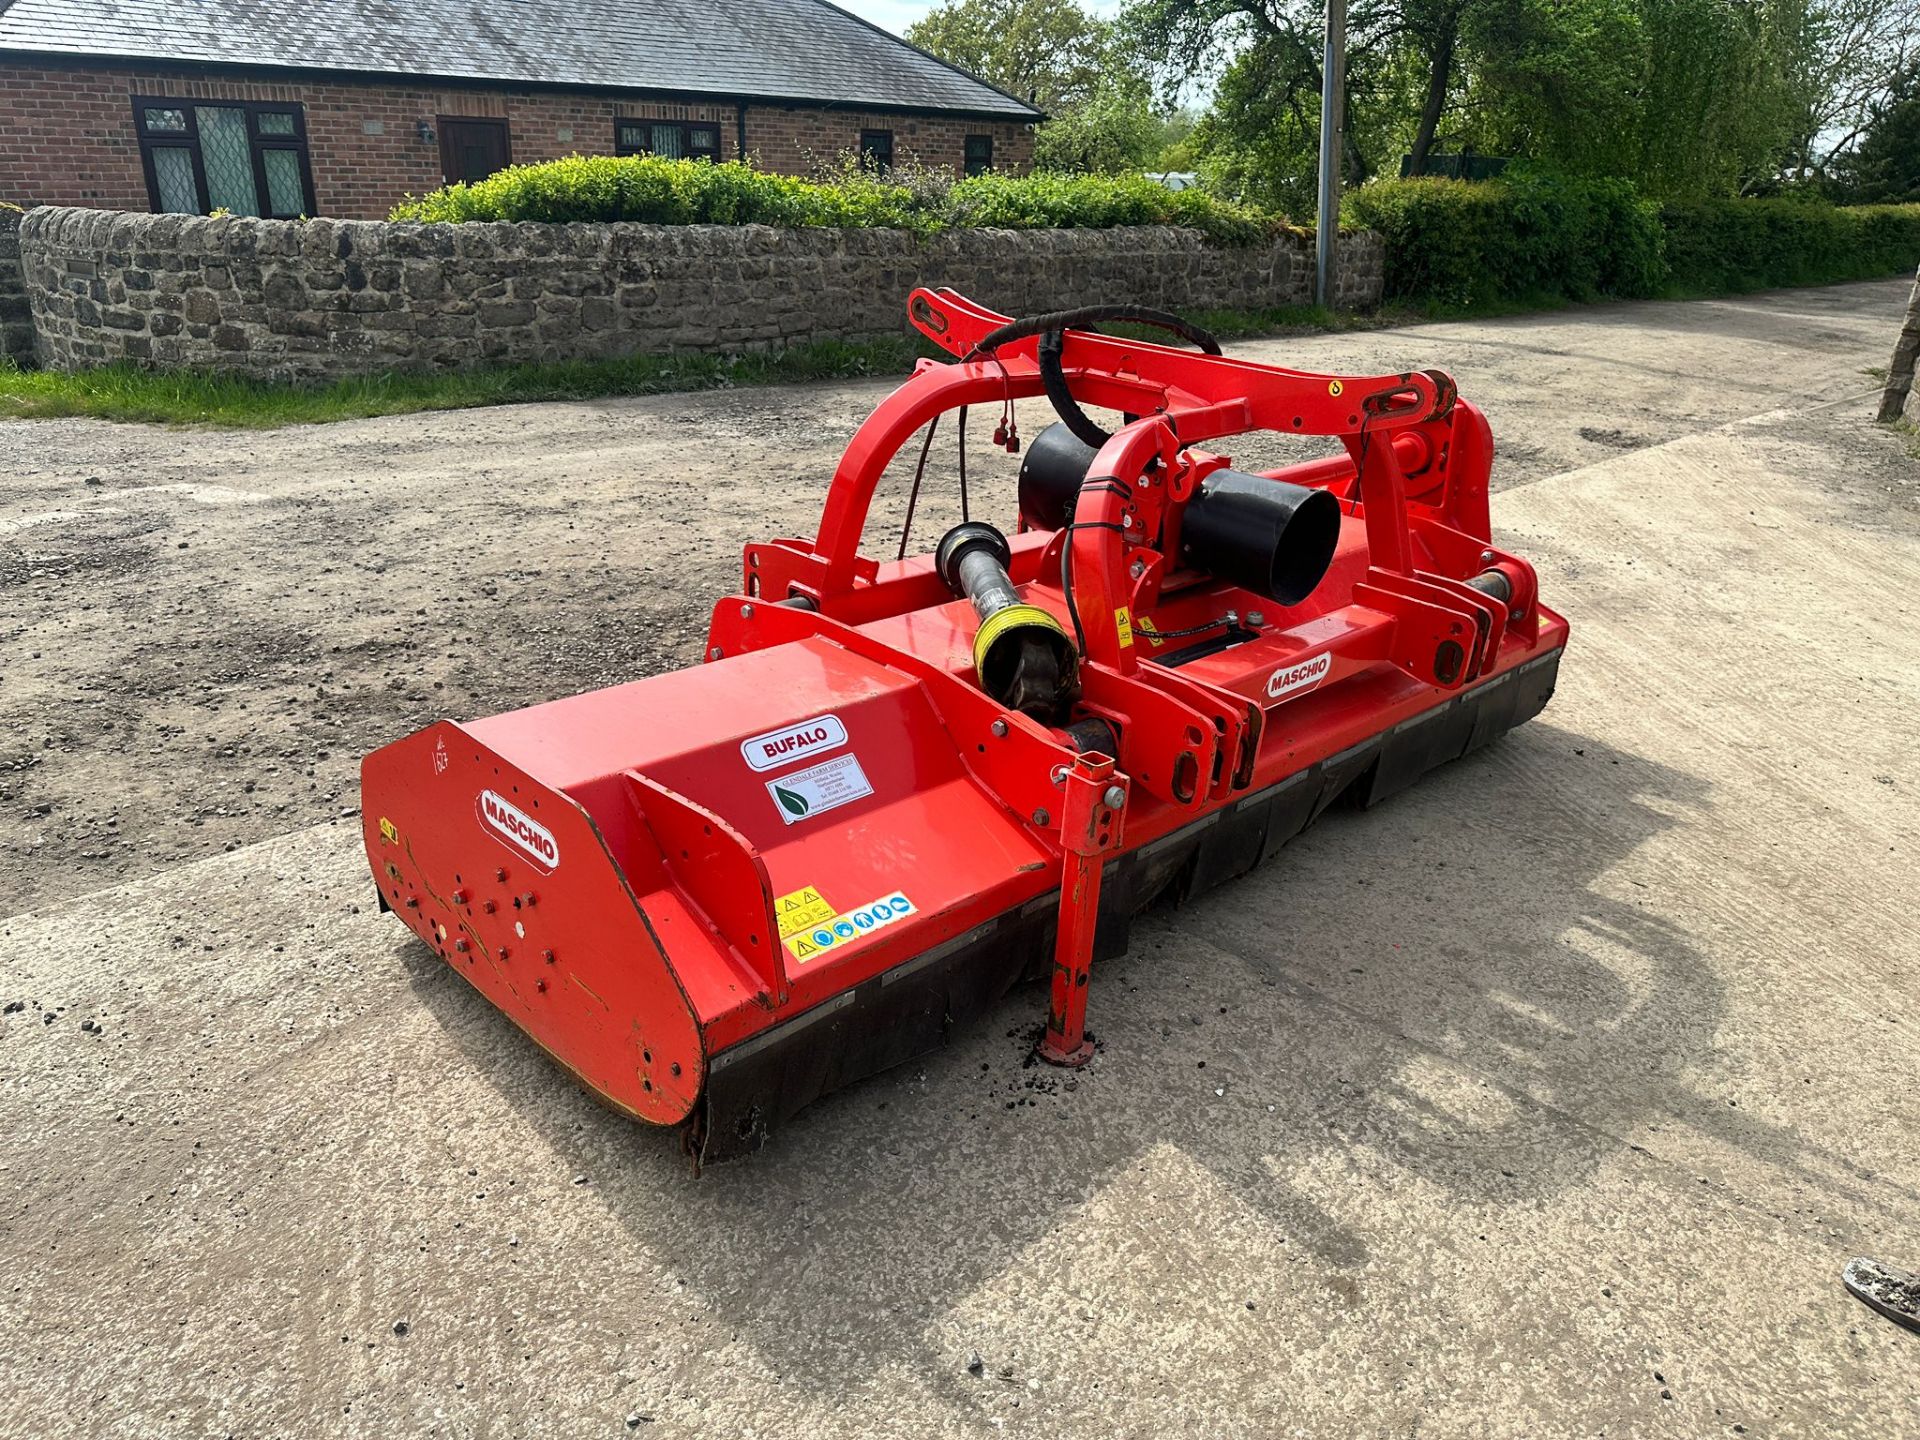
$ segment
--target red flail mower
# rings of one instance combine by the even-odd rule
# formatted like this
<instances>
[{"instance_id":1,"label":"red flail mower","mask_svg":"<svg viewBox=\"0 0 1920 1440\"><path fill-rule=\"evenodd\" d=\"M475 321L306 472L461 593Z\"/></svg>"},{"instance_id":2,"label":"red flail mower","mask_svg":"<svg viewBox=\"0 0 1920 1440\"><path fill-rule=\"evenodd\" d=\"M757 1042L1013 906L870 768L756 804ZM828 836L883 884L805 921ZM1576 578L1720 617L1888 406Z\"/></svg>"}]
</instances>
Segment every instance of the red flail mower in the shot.
<instances>
[{"instance_id":1,"label":"red flail mower","mask_svg":"<svg viewBox=\"0 0 1920 1440\"><path fill-rule=\"evenodd\" d=\"M782 1120L827 1091L933 1048L1024 978L1052 977L1040 1057L1063 1066L1086 1062L1089 967L1126 949L1130 917L1167 891L1185 899L1253 868L1343 795L1370 805L1537 714L1551 695L1568 625L1539 603L1533 567L1490 541L1488 423L1441 371L1369 376L1311 374L1223 357L1207 334L1161 312L1113 305L1010 322L950 292L916 290L909 317L954 363L926 362L861 425L832 479L817 535L748 545L742 590L715 606L702 665L467 724L442 722L365 759L363 834L382 903L562 1065L622 1112L682 1131L697 1163L755 1150ZM888 461L946 411L982 406L1002 417L996 440L1017 451L1012 401L1045 394L1060 415L1020 457L1018 527L962 522L930 553L879 562L859 550L871 500ZM1262 474L1238 472L1208 445L1260 431L1338 438L1346 453ZM1170 329L1204 353L1100 334L1103 320ZM1121 412L1122 427L1109 435L1081 407Z\"/></svg>"}]
</instances>

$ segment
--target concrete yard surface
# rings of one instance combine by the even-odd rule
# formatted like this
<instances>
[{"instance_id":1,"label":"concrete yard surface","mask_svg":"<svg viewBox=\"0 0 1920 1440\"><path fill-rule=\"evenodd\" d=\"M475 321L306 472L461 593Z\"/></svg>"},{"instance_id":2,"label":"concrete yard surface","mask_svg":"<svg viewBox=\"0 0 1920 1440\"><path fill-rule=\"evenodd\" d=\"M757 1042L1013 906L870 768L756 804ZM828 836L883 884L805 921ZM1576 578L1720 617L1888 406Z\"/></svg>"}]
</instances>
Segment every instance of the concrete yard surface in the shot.
<instances>
[{"instance_id":1,"label":"concrete yard surface","mask_svg":"<svg viewBox=\"0 0 1920 1440\"><path fill-rule=\"evenodd\" d=\"M943 1050L807 1109L758 1156L693 1177L673 1138L605 1112L374 903L352 813L352 759L442 710L462 717L690 660L743 539L799 532L870 384L413 418L237 438L68 422L0 427L17 458L0 477L0 655L11 919L0 921L1 1436L1920 1436L1920 1343L1842 1292L1839 1273L1855 1253L1920 1269L1916 848L1920 848L1920 458L1868 416L1906 288L1893 283L1245 345L1244 353L1311 367L1441 364L1490 409L1504 453L1494 523L1574 626L1556 697L1541 718L1369 813L1334 811L1258 871L1185 908L1154 910L1091 987L1102 1054L1074 1077L1022 1063L1045 992L1022 988Z\"/></svg>"}]
</instances>

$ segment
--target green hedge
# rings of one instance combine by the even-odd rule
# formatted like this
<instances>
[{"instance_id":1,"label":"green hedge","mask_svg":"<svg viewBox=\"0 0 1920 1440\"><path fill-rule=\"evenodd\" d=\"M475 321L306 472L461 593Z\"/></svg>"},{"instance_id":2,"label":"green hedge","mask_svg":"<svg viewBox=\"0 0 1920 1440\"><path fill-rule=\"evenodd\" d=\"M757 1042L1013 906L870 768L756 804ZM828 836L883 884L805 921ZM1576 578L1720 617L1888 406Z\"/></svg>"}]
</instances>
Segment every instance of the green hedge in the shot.
<instances>
[{"instance_id":1,"label":"green hedge","mask_svg":"<svg viewBox=\"0 0 1920 1440\"><path fill-rule=\"evenodd\" d=\"M1791 200L1722 200L1661 207L1640 198L1626 181L1577 179L1525 172L1489 182L1418 179L1375 182L1349 194L1346 220L1381 232L1386 244L1387 298L1457 308L1558 299L1634 298L1664 293L1726 293L1767 287L1826 283L1896 274L1920 264L1920 205L1841 208Z\"/></svg>"},{"instance_id":2,"label":"green hedge","mask_svg":"<svg viewBox=\"0 0 1920 1440\"><path fill-rule=\"evenodd\" d=\"M1279 225L1271 217L1191 191L1175 193L1143 177L986 175L958 181L921 171L897 180L851 174L820 182L770 174L736 162L672 161L649 157L576 157L510 168L477 183L452 185L394 207L395 221L634 221L659 224L763 224L787 227L893 227L929 231L967 226L1018 228L1100 227L1160 224L1196 227L1221 244L1253 244Z\"/></svg>"},{"instance_id":3,"label":"green hedge","mask_svg":"<svg viewBox=\"0 0 1920 1440\"><path fill-rule=\"evenodd\" d=\"M1661 213L1667 236L1668 288L1683 293L1716 293L1881 277L1913 270L1920 261L1920 204L1842 207L1790 200L1724 200L1669 206Z\"/></svg>"},{"instance_id":4,"label":"green hedge","mask_svg":"<svg viewBox=\"0 0 1920 1440\"><path fill-rule=\"evenodd\" d=\"M1639 198L1630 183L1522 175L1483 183L1430 178L1375 182L1350 193L1344 218L1381 234L1385 242L1385 290L1388 298L1468 307L1501 301L1559 298L1581 300L1652 293L1663 277L1663 239L1658 208Z\"/></svg>"}]
</instances>

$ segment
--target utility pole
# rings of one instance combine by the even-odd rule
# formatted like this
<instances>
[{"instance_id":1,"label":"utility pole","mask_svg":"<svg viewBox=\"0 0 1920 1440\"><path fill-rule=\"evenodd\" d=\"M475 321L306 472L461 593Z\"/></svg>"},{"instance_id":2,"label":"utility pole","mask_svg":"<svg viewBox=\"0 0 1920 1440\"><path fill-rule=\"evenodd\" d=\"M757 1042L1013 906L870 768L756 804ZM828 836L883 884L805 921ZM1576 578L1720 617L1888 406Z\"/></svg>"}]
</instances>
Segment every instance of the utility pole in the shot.
<instances>
[{"instance_id":1,"label":"utility pole","mask_svg":"<svg viewBox=\"0 0 1920 1440\"><path fill-rule=\"evenodd\" d=\"M1337 285L1337 247L1340 199L1340 172L1344 154L1344 70L1346 43L1346 0L1327 0L1319 158L1316 285L1316 297L1322 306L1332 309Z\"/></svg>"}]
</instances>

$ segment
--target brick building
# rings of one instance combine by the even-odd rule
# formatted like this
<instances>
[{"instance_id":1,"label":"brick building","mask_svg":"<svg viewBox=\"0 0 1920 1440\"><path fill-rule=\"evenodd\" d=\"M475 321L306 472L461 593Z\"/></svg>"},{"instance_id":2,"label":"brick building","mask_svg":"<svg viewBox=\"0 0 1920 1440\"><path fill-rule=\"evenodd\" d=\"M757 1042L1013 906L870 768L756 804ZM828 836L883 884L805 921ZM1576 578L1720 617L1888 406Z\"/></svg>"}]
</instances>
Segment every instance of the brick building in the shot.
<instances>
[{"instance_id":1,"label":"brick building","mask_svg":"<svg viewBox=\"0 0 1920 1440\"><path fill-rule=\"evenodd\" d=\"M645 6L614 0L425 0L397 6L382 0L312 0L276 7L232 0L0 0L0 201L138 210L382 218L395 201L452 180L481 178L504 165L582 154L638 153L729 159L744 155L765 169L796 174L851 150L882 166L911 160L964 173L1027 166L1037 110L822 0L655 0Z\"/></svg>"}]
</instances>

